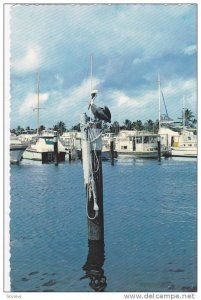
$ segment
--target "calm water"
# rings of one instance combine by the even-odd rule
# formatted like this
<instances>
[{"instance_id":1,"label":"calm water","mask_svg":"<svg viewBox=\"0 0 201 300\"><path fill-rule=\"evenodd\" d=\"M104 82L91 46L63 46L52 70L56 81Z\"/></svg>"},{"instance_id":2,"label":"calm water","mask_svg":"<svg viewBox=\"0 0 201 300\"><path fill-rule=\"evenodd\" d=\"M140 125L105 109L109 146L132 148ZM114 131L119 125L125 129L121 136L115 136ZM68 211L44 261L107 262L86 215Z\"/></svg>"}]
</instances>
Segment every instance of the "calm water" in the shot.
<instances>
[{"instance_id":1,"label":"calm water","mask_svg":"<svg viewBox=\"0 0 201 300\"><path fill-rule=\"evenodd\" d=\"M105 238L105 260L103 268L107 283L106 291L187 291L194 290L196 285L196 198L196 159L168 159L159 163L154 160L123 160L116 162L114 167L108 162L103 162ZM92 291L89 278L79 279L86 274L82 268L87 259L88 251L87 224L85 206L85 192L83 182L82 164L78 162L61 164L57 167L52 164L44 165L38 162L22 161L20 166L11 165L11 221L10 225L11 251L11 291Z\"/></svg>"}]
</instances>

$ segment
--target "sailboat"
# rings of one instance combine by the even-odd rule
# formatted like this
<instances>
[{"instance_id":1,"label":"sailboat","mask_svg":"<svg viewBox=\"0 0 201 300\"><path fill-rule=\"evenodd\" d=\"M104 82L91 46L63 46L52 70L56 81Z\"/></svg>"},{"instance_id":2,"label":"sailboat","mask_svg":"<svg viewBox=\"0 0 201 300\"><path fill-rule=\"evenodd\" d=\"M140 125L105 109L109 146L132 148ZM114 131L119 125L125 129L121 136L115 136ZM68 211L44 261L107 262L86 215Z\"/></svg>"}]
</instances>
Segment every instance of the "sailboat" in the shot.
<instances>
[{"instance_id":1,"label":"sailboat","mask_svg":"<svg viewBox=\"0 0 201 300\"><path fill-rule=\"evenodd\" d=\"M197 157L197 134L195 134L195 129L192 129L186 128L186 122L184 105L183 103L182 115L183 123L182 129L179 135L178 136L173 138L173 143L171 148L171 152L172 156L192 157ZM184 99L183 97L183 101L184 103Z\"/></svg>"},{"instance_id":2,"label":"sailboat","mask_svg":"<svg viewBox=\"0 0 201 300\"><path fill-rule=\"evenodd\" d=\"M179 125L175 126L178 122L174 122L173 120L169 118L166 107L164 97L160 88L160 77L159 79L159 94L160 95L162 94L165 107L166 111L166 115L165 118L161 119L160 106L160 103L159 105L159 133L161 137L161 144L162 146L167 148L170 155L176 157L197 157L197 137L196 130L191 128L187 128L185 122L184 96L183 99L182 118L183 122L182 126L178 127L178 126ZM159 96L159 104L160 102L160 96Z\"/></svg>"},{"instance_id":3,"label":"sailboat","mask_svg":"<svg viewBox=\"0 0 201 300\"><path fill-rule=\"evenodd\" d=\"M54 139L57 135L57 132L52 130L43 130L41 134L39 131L39 110L41 109L39 103L40 103L39 94L39 74L38 72L37 93L37 107L33 110L37 110L37 135L36 140L29 144L29 145L26 149L23 154L23 159L42 161L42 163L50 162L54 161ZM66 153L65 148L59 140L58 141L58 152L60 162L65 160L65 155Z\"/></svg>"}]
</instances>

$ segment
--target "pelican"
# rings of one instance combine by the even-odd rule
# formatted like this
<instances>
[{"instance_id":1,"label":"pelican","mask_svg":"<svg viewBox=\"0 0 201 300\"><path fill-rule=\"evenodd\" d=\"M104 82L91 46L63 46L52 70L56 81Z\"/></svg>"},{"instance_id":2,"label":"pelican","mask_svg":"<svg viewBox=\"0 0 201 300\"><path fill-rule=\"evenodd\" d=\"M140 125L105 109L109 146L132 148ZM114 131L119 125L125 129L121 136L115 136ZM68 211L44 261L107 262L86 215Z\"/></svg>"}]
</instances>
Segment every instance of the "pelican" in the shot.
<instances>
[{"instance_id":1,"label":"pelican","mask_svg":"<svg viewBox=\"0 0 201 300\"><path fill-rule=\"evenodd\" d=\"M91 110L95 118L96 119L107 122L111 123L111 113L108 107L107 106L101 107L97 107L94 103L94 101L97 95L97 90L93 90L91 93L91 100L88 109L91 108Z\"/></svg>"}]
</instances>

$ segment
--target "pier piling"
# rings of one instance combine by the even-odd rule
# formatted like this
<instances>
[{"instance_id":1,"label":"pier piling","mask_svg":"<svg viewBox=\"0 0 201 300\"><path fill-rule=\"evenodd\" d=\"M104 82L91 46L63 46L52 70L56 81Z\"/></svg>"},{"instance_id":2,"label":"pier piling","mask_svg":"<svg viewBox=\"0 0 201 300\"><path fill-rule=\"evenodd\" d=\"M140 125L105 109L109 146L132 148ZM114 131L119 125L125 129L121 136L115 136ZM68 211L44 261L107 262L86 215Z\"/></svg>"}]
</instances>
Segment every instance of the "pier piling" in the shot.
<instances>
[{"instance_id":1,"label":"pier piling","mask_svg":"<svg viewBox=\"0 0 201 300\"><path fill-rule=\"evenodd\" d=\"M161 161L161 143L160 138L159 136L157 141L158 149L158 161Z\"/></svg>"},{"instance_id":2,"label":"pier piling","mask_svg":"<svg viewBox=\"0 0 201 300\"><path fill-rule=\"evenodd\" d=\"M104 241L104 226L103 203L103 193L102 170L102 165L101 150L102 146L101 141L101 129L98 123L87 123L87 119L86 114L81 114L80 120L80 124L82 137L82 156L83 162L84 180L86 189L87 203L87 212L88 234L88 240L95 240Z\"/></svg>"},{"instance_id":3,"label":"pier piling","mask_svg":"<svg viewBox=\"0 0 201 300\"><path fill-rule=\"evenodd\" d=\"M83 269L86 275L80 279L89 278L90 282L89 284L93 290L100 292L104 290L106 286L106 278L102 267L104 263L104 223L103 200L103 191L102 168L102 160L101 151L102 147L101 140L101 128L100 123L94 122L87 122L87 118L86 114L81 114L80 119L80 123L82 142L82 158L84 177L84 182L86 190L86 209L87 213L88 235L88 242L89 250L86 263L84 264Z\"/></svg>"},{"instance_id":4,"label":"pier piling","mask_svg":"<svg viewBox=\"0 0 201 300\"><path fill-rule=\"evenodd\" d=\"M54 134L54 162L57 167L59 161L58 152L58 136L56 132Z\"/></svg>"},{"instance_id":5,"label":"pier piling","mask_svg":"<svg viewBox=\"0 0 201 300\"><path fill-rule=\"evenodd\" d=\"M71 163L72 157L72 152L70 148L69 150L69 163Z\"/></svg>"},{"instance_id":6,"label":"pier piling","mask_svg":"<svg viewBox=\"0 0 201 300\"><path fill-rule=\"evenodd\" d=\"M110 146L111 160L111 165L114 165L114 141L112 141L110 142Z\"/></svg>"}]
</instances>

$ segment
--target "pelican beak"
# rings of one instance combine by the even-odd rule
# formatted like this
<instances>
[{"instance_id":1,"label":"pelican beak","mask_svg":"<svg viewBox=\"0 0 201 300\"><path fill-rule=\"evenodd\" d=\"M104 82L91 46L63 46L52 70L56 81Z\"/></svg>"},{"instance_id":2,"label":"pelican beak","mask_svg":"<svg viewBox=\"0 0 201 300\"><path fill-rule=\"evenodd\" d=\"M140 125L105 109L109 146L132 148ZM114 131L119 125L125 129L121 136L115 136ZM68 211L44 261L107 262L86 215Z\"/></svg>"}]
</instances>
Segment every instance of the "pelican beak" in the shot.
<instances>
[{"instance_id":1,"label":"pelican beak","mask_svg":"<svg viewBox=\"0 0 201 300\"><path fill-rule=\"evenodd\" d=\"M91 102L89 102L88 109L88 111L91 107Z\"/></svg>"}]
</instances>

